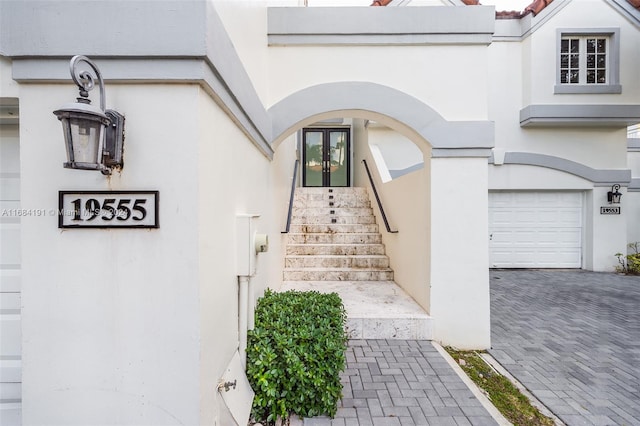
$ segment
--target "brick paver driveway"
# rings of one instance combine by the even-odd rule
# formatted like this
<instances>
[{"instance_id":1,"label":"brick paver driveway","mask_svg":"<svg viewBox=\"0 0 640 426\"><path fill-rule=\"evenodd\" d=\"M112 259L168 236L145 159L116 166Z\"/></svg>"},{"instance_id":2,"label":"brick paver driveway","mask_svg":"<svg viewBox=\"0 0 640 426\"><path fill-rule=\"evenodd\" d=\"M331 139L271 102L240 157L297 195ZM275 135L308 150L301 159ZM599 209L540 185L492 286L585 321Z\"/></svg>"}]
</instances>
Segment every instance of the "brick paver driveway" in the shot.
<instances>
[{"instance_id":1,"label":"brick paver driveway","mask_svg":"<svg viewBox=\"0 0 640 426\"><path fill-rule=\"evenodd\" d=\"M541 401L568 425L640 425L640 277L580 271L533 271L497 270L491 273L492 355Z\"/></svg>"}]
</instances>

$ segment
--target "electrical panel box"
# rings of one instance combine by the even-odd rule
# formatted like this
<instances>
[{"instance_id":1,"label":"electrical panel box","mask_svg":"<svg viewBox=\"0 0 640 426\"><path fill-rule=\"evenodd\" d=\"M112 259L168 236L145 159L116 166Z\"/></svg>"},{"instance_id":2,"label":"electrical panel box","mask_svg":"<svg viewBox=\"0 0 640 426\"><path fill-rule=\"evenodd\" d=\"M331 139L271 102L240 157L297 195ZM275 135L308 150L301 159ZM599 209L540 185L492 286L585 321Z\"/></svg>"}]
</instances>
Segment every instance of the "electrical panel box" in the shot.
<instances>
[{"instance_id":1,"label":"electrical panel box","mask_svg":"<svg viewBox=\"0 0 640 426\"><path fill-rule=\"evenodd\" d=\"M257 249L256 238L256 229L257 219L261 216L257 214L242 214L236 216L236 244L237 248L236 261L237 276L253 276L256 272ZM264 248L259 251L266 251L268 247L266 236L260 236L259 241Z\"/></svg>"}]
</instances>

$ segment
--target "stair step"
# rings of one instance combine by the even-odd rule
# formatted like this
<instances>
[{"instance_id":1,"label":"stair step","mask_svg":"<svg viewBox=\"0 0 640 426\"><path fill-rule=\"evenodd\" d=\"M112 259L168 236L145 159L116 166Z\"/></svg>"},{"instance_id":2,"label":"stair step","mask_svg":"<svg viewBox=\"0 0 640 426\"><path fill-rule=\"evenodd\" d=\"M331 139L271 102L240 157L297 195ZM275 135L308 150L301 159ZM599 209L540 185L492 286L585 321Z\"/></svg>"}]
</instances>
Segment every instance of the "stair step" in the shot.
<instances>
[{"instance_id":1,"label":"stair step","mask_svg":"<svg viewBox=\"0 0 640 426\"><path fill-rule=\"evenodd\" d=\"M343 268L285 268L283 272L283 280L286 281L393 281L393 272L391 269L381 270L374 270Z\"/></svg>"},{"instance_id":2,"label":"stair step","mask_svg":"<svg viewBox=\"0 0 640 426\"><path fill-rule=\"evenodd\" d=\"M318 215L314 216L294 216L291 223L294 224L375 224L375 217L371 215L369 216L352 216L330 215Z\"/></svg>"},{"instance_id":3,"label":"stair step","mask_svg":"<svg viewBox=\"0 0 640 426\"><path fill-rule=\"evenodd\" d=\"M351 339L432 339L433 320L419 305L398 286L390 281L285 281L280 291L294 290L299 291L308 291L313 290L325 293L336 293L340 295L347 313L346 331Z\"/></svg>"},{"instance_id":4,"label":"stair step","mask_svg":"<svg viewBox=\"0 0 640 426\"><path fill-rule=\"evenodd\" d=\"M285 268L331 268L336 269L351 268L359 270L363 269L382 270L389 270L389 260L387 256L383 255L287 255L285 258Z\"/></svg>"},{"instance_id":5,"label":"stair step","mask_svg":"<svg viewBox=\"0 0 640 426\"><path fill-rule=\"evenodd\" d=\"M292 224L289 231L296 233L375 233L379 232L378 224Z\"/></svg>"},{"instance_id":6,"label":"stair step","mask_svg":"<svg viewBox=\"0 0 640 426\"><path fill-rule=\"evenodd\" d=\"M306 216L304 217L333 215L338 216L373 216L373 209L370 207L294 207L292 211L292 216Z\"/></svg>"},{"instance_id":7,"label":"stair step","mask_svg":"<svg viewBox=\"0 0 640 426\"><path fill-rule=\"evenodd\" d=\"M300 187L296 189L296 196L301 195L312 195L316 194L325 195L364 195L368 194L367 189L363 187L329 187L331 188L323 187Z\"/></svg>"},{"instance_id":8,"label":"stair step","mask_svg":"<svg viewBox=\"0 0 640 426\"><path fill-rule=\"evenodd\" d=\"M325 234L317 233L313 234L307 233L296 233L292 232L288 234L288 240L289 244L380 244L382 240L379 233L330 233Z\"/></svg>"},{"instance_id":9,"label":"stair step","mask_svg":"<svg viewBox=\"0 0 640 426\"><path fill-rule=\"evenodd\" d=\"M385 250L384 245L380 244L287 244L287 255L385 255Z\"/></svg>"},{"instance_id":10,"label":"stair step","mask_svg":"<svg viewBox=\"0 0 640 426\"><path fill-rule=\"evenodd\" d=\"M283 274L284 281L281 290L335 292L340 295L347 312L346 330L350 339L432 339L432 320L417 303L393 282L394 274L389 264L367 192L366 188L299 188L294 199L292 223L288 236Z\"/></svg>"},{"instance_id":11,"label":"stair step","mask_svg":"<svg viewBox=\"0 0 640 426\"><path fill-rule=\"evenodd\" d=\"M318 200L312 200L296 199L294 202L294 208L327 208L331 207L336 208L370 208L371 204L369 200L357 199L336 199L332 200L328 199Z\"/></svg>"}]
</instances>

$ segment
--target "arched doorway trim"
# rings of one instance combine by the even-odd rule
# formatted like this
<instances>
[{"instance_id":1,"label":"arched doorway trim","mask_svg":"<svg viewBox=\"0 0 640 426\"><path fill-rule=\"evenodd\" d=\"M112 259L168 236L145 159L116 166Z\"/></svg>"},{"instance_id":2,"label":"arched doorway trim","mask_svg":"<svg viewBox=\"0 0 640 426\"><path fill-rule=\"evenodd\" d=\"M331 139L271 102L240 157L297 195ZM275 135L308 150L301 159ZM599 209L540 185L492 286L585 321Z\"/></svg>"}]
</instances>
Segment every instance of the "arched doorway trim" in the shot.
<instances>
[{"instance_id":1,"label":"arched doorway trim","mask_svg":"<svg viewBox=\"0 0 640 426\"><path fill-rule=\"evenodd\" d=\"M272 144L276 145L309 118L335 111L351 112L355 116L364 111L379 114L408 127L435 149L491 149L494 145L494 127L491 121L447 121L432 108L416 98L396 89L375 83L355 82L345 82L327 83L309 87L293 93L272 106L268 111L273 124L273 139Z\"/></svg>"}]
</instances>

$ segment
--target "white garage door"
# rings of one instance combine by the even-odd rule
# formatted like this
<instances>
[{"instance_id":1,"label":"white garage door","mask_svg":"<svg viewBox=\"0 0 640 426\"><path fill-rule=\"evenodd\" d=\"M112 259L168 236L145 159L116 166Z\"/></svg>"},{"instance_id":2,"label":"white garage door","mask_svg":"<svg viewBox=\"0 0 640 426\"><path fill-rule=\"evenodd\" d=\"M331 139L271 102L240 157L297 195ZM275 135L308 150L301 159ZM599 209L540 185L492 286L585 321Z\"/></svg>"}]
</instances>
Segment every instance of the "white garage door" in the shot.
<instances>
[{"instance_id":1,"label":"white garage door","mask_svg":"<svg viewBox=\"0 0 640 426\"><path fill-rule=\"evenodd\" d=\"M499 268L578 268L582 267L583 196L582 192L489 192L489 229L490 267Z\"/></svg>"},{"instance_id":2,"label":"white garage door","mask_svg":"<svg viewBox=\"0 0 640 426\"><path fill-rule=\"evenodd\" d=\"M0 124L0 426L18 426L21 422L21 340L20 263L20 218L17 213L20 206L19 195L20 191L19 158L18 125Z\"/></svg>"}]
</instances>

